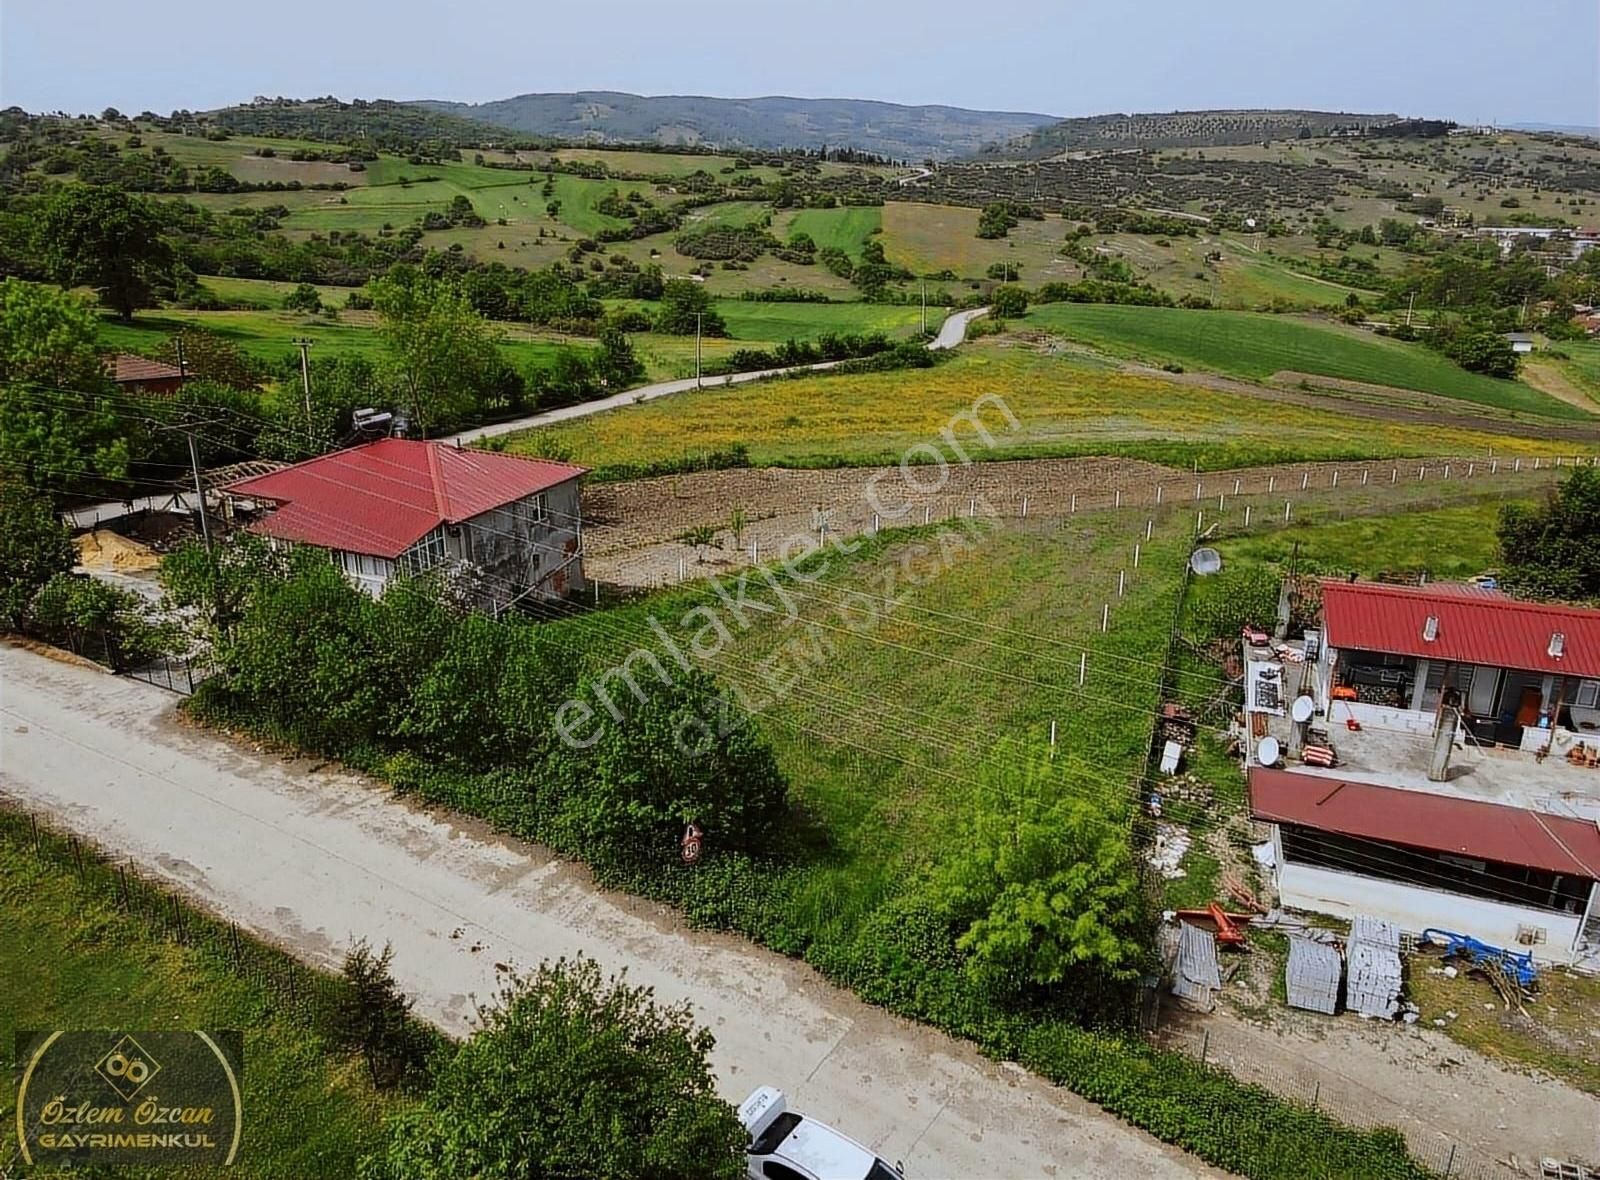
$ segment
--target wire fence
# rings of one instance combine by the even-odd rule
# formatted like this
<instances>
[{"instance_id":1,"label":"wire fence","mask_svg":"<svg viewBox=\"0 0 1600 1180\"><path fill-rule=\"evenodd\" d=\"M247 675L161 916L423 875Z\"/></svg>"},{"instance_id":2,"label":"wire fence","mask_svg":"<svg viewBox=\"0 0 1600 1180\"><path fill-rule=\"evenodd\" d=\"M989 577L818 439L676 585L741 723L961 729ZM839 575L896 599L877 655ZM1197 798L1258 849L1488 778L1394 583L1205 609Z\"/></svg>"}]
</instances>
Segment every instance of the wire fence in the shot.
<instances>
[{"instance_id":1,"label":"wire fence","mask_svg":"<svg viewBox=\"0 0 1600 1180\"><path fill-rule=\"evenodd\" d=\"M182 695L191 695L202 682L217 673L220 669L212 653L208 649L186 655L165 656L140 667L122 670L124 675Z\"/></svg>"},{"instance_id":2,"label":"wire fence","mask_svg":"<svg viewBox=\"0 0 1600 1180\"><path fill-rule=\"evenodd\" d=\"M1325 1113L1345 1124L1365 1129L1394 1128L1403 1134L1413 1157L1447 1180L1507 1180L1527 1174L1468 1145L1444 1131L1407 1115L1391 1095L1382 1094L1347 1074L1309 1063L1291 1071L1261 1060L1243 1048L1224 1045L1207 1030L1177 1029L1167 1024L1154 1036L1165 1049L1181 1052L1228 1073L1243 1082L1258 1085L1279 1096Z\"/></svg>"}]
</instances>

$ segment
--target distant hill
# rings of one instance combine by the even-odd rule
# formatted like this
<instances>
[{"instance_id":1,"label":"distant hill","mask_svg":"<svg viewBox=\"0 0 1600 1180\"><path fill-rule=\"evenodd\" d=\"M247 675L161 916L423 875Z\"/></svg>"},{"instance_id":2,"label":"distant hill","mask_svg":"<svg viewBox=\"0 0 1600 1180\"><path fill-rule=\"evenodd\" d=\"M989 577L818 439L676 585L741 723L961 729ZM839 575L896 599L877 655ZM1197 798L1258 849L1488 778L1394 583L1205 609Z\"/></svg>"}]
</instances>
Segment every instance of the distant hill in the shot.
<instances>
[{"instance_id":1,"label":"distant hill","mask_svg":"<svg viewBox=\"0 0 1600 1180\"><path fill-rule=\"evenodd\" d=\"M426 142L467 148L518 137L508 136L504 128L464 119L450 113L384 99L346 102L331 97L310 99L258 98L252 102L204 113L203 119L236 134L280 136L352 144L365 142L403 152L408 146Z\"/></svg>"},{"instance_id":2,"label":"distant hill","mask_svg":"<svg viewBox=\"0 0 1600 1180\"><path fill-rule=\"evenodd\" d=\"M1042 158L1074 151L1214 147L1322 135L1400 121L1398 115L1292 110L1209 110L1160 113L1112 114L1066 119L984 147L980 154L996 158Z\"/></svg>"},{"instance_id":3,"label":"distant hill","mask_svg":"<svg viewBox=\"0 0 1600 1180\"><path fill-rule=\"evenodd\" d=\"M982 111L945 106L910 106L866 100L771 97L732 99L696 96L642 96L617 92L591 92L532 94L478 104L423 100L410 104L436 112L491 124L525 134L606 142L645 142L755 148L846 146L900 159L943 158L971 154L987 143L1007 140L1052 122L1054 116L1034 113Z\"/></svg>"}]
</instances>

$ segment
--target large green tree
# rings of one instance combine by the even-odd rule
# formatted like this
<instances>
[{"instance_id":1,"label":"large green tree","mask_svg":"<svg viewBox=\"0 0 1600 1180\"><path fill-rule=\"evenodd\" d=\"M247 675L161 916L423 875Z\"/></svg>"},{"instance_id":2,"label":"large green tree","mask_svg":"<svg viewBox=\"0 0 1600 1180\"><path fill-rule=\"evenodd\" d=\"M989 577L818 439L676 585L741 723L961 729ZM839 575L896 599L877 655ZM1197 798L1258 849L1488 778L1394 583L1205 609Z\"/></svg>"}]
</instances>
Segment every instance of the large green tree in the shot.
<instances>
[{"instance_id":1,"label":"large green tree","mask_svg":"<svg viewBox=\"0 0 1600 1180\"><path fill-rule=\"evenodd\" d=\"M162 281L171 265L171 254L160 232L160 221L147 200L112 186L70 184L61 186L46 205L37 229L39 252L54 279L67 286L87 285L95 289L103 302L127 322L135 309L153 305L153 288Z\"/></svg>"},{"instance_id":2,"label":"large green tree","mask_svg":"<svg viewBox=\"0 0 1600 1180\"><path fill-rule=\"evenodd\" d=\"M496 1005L486 1011L480 1028L435 1075L430 1093L419 1106L394 1118L386 1150L362 1164L362 1180L736 1180L745 1174L745 1135L734 1110L717 1096L707 1057L714 1041L710 1032L695 1025L687 1002L663 1007L648 989L628 986L624 978L604 979L594 961L581 959L542 965L533 976L505 987Z\"/></svg>"},{"instance_id":3,"label":"large green tree","mask_svg":"<svg viewBox=\"0 0 1600 1180\"><path fill-rule=\"evenodd\" d=\"M38 590L58 574L70 570L76 559L70 532L52 507L49 497L0 472L0 625L12 630L22 630L30 604Z\"/></svg>"},{"instance_id":4,"label":"large green tree","mask_svg":"<svg viewBox=\"0 0 1600 1180\"><path fill-rule=\"evenodd\" d=\"M594 860L629 863L671 863L687 824L699 825L709 851L768 849L788 811L787 783L770 749L710 675L697 667L670 677L667 684L636 667L637 694L627 679L610 671L587 682L580 700L596 702L591 719L567 729L582 750L558 822L565 840Z\"/></svg>"},{"instance_id":5,"label":"large green tree","mask_svg":"<svg viewBox=\"0 0 1600 1180\"><path fill-rule=\"evenodd\" d=\"M1509 504L1503 507L1498 532L1503 563L1503 580L1512 591L1530 596L1566 600L1591 600L1600 598L1600 468L1576 468L1542 505Z\"/></svg>"},{"instance_id":6,"label":"large green tree","mask_svg":"<svg viewBox=\"0 0 1600 1180\"><path fill-rule=\"evenodd\" d=\"M704 336L719 337L727 334L725 321L713 306L710 296L703 285L689 279L669 279L664 282L655 324L657 330L663 333L678 335L692 335L696 333L698 321L700 333Z\"/></svg>"},{"instance_id":7,"label":"large green tree","mask_svg":"<svg viewBox=\"0 0 1600 1180\"><path fill-rule=\"evenodd\" d=\"M97 480L124 478L130 461L129 423L118 411L118 392L105 373L98 347L95 315L79 298L55 288L8 278L0 283L0 478L14 478L52 491L89 490Z\"/></svg>"},{"instance_id":8,"label":"large green tree","mask_svg":"<svg viewBox=\"0 0 1600 1180\"><path fill-rule=\"evenodd\" d=\"M504 380L506 365L497 347L498 339L488 322L476 312L463 289L453 279L432 277L402 265L368 287L374 305L380 316L380 329L387 351L384 373L398 395L401 407L411 415L422 436L440 423L461 418L494 395L498 384Z\"/></svg>"},{"instance_id":9,"label":"large green tree","mask_svg":"<svg viewBox=\"0 0 1600 1180\"><path fill-rule=\"evenodd\" d=\"M988 803L981 803L967 840L968 854L946 867L939 884L943 903L960 933L956 946L968 955L968 969L978 982L1000 994L1064 984L1072 980L1125 982L1137 977L1146 966L1149 924L1126 831L1111 823L1098 805L1075 799L1058 778L1059 772L1044 759L1018 755L995 763L986 774Z\"/></svg>"}]
</instances>

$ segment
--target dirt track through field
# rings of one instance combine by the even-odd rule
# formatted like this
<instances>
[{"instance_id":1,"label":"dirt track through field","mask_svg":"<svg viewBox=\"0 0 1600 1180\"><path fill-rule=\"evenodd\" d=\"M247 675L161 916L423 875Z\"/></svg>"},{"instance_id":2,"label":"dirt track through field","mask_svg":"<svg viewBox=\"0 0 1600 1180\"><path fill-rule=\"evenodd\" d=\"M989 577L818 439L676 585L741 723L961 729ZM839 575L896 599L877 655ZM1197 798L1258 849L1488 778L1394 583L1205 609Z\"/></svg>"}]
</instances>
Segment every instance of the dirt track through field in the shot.
<instances>
[{"instance_id":1,"label":"dirt track through field","mask_svg":"<svg viewBox=\"0 0 1600 1180\"><path fill-rule=\"evenodd\" d=\"M1549 395L1590 413L1595 413L1600 406L1575 384L1558 368L1553 365L1535 362L1526 362L1521 373L1525 383Z\"/></svg>"},{"instance_id":2,"label":"dirt track through field","mask_svg":"<svg viewBox=\"0 0 1600 1180\"><path fill-rule=\"evenodd\" d=\"M1099 458L1019 460L964 465L803 470L778 468L734 469L593 486L585 490L586 568L601 581L632 587L657 585L749 564L753 543L758 561L772 560L795 538L816 539L823 524L832 537L856 536L878 527L925 523L974 514L1058 517L1099 509L1187 505L1215 519L1235 497L1273 497L1271 503L1253 503L1254 521L1282 515L1283 502L1362 494L1377 496L1392 488L1411 497L1420 483L1436 492L1464 497L1496 490L1532 492L1544 487L1562 471L1546 461L1505 460L1455 457L1419 460L1299 464L1194 474L1139 460ZM687 530L707 524L717 529L716 540L698 552L682 538ZM745 522L736 540L730 520L735 509L744 512Z\"/></svg>"}]
</instances>

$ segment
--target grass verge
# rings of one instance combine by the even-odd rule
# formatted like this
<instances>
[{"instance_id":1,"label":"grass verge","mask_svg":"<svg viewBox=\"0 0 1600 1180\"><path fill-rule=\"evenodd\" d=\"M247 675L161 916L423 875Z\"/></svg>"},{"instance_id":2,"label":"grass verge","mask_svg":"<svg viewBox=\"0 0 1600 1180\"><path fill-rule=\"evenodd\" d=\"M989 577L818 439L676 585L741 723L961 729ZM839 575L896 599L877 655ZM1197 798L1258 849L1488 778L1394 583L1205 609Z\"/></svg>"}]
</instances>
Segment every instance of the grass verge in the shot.
<instances>
[{"instance_id":1,"label":"grass verge","mask_svg":"<svg viewBox=\"0 0 1600 1180\"><path fill-rule=\"evenodd\" d=\"M289 1180L353 1174L358 1157L381 1142L384 1117L406 1105L405 1097L373 1091L360 1059L337 1051L323 1032L341 980L312 971L134 877L120 878L114 869L48 831L40 831L37 844L28 820L14 811L0 810L0 993L0 1063L11 1078L0 1117L8 1128L15 1120L14 1032L19 1029L77 1028L234 1028L244 1032L244 1132L238 1165L222 1174ZM143 1170L119 1169L118 1176L144 1176Z\"/></svg>"}]
</instances>

